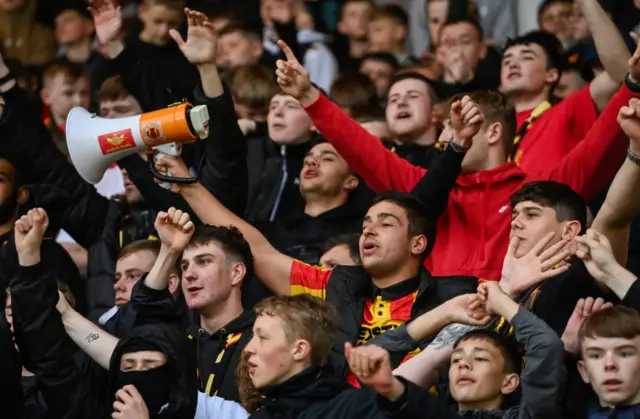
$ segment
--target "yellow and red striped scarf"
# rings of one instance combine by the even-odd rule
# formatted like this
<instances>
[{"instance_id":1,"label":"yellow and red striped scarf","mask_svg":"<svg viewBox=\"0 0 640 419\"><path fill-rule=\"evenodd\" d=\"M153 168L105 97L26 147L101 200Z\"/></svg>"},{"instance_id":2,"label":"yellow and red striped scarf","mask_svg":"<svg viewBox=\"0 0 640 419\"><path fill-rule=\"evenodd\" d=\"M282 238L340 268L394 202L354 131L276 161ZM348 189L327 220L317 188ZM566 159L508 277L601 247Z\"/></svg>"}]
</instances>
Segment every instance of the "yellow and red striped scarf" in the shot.
<instances>
[{"instance_id":1,"label":"yellow and red striped scarf","mask_svg":"<svg viewBox=\"0 0 640 419\"><path fill-rule=\"evenodd\" d=\"M534 109L529 117L522 125L518 130L513 140L513 145L510 153L509 160L514 162L519 165L519 162L522 155L522 150L518 149L520 144L530 129L533 124L533 122L541 116L548 110L552 108L552 104L547 100L539 105Z\"/></svg>"}]
</instances>

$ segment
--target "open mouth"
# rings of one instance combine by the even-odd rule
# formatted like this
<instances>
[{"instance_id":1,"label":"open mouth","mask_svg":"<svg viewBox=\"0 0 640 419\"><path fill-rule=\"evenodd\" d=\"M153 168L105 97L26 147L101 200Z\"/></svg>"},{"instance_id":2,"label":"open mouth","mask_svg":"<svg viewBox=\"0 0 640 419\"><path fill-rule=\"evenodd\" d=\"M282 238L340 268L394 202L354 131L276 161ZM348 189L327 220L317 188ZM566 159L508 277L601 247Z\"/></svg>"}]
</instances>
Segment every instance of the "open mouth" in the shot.
<instances>
[{"instance_id":1,"label":"open mouth","mask_svg":"<svg viewBox=\"0 0 640 419\"><path fill-rule=\"evenodd\" d=\"M286 125L281 123L273 123L271 126L272 129L277 130L281 130L286 128Z\"/></svg>"},{"instance_id":2,"label":"open mouth","mask_svg":"<svg viewBox=\"0 0 640 419\"><path fill-rule=\"evenodd\" d=\"M319 176L319 173L316 171L311 169L304 172L303 176L305 179L309 179L314 178Z\"/></svg>"},{"instance_id":3,"label":"open mouth","mask_svg":"<svg viewBox=\"0 0 640 419\"><path fill-rule=\"evenodd\" d=\"M603 383L603 387L608 391L616 391L620 389L622 385L622 381L614 379L608 379L610 380L605 380Z\"/></svg>"},{"instance_id":4,"label":"open mouth","mask_svg":"<svg viewBox=\"0 0 640 419\"><path fill-rule=\"evenodd\" d=\"M190 286L186 288L188 293L193 295L198 293L198 292L202 290L203 287L195 286Z\"/></svg>"},{"instance_id":5,"label":"open mouth","mask_svg":"<svg viewBox=\"0 0 640 419\"><path fill-rule=\"evenodd\" d=\"M369 241L365 241L363 244L363 254L366 255L372 254L378 247L374 242Z\"/></svg>"},{"instance_id":6,"label":"open mouth","mask_svg":"<svg viewBox=\"0 0 640 419\"><path fill-rule=\"evenodd\" d=\"M396 119L398 120L402 120L411 118L411 113L404 111L402 112L401 112L396 115Z\"/></svg>"},{"instance_id":7,"label":"open mouth","mask_svg":"<svg viewBox=\"0 0 640 419\"><path fill-rule=\"evenodd\" d=\"M520 72L516 72L514 71L509 73L507 78L508 80L515 79L521 77L521 73Z\"/></svg>"}]
</instances>

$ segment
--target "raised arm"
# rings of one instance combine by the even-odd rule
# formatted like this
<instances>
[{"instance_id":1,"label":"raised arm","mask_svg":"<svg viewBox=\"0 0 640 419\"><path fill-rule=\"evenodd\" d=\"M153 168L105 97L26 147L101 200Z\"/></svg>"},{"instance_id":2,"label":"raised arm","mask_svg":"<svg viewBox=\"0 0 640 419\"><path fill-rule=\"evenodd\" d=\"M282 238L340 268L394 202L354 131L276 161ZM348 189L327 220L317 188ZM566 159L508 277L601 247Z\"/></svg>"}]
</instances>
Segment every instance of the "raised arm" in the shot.
<instances>
[{"instance_id":1,"label":"raised arm","mask_svg":"<svg viewBox=\"0 0 640 419\"><path fill-rule=\"evenodd\" d=\"M397 190L403 192L410 192L424 174L424 169L414 166L385 148L379 138L372 135L347 115L334 103L330 101L315 88L311 85L309 73L298 61L289 47L283 42L279 40L279 44L285 53L288 61L278 60L276 73L278 82L283 92L298 99L305 108L315 126L322 134L336 149L354 171L363 178L368 185L376 192L382 192L388 190Z\"/></svg>"},{"instance_id":2,"label":"raised arm","mask_svg":"<svg viewBox=\"0 0 640 419\"><path fill-rule=\"evenodd\" d=\"M200 184L181 185L173 184L172 190L181 194L202 222L207 224L227 226L232 225L239 229L251 247L256 273L260 280L275 293L279 295L290 295L290 287L291 268L293 259L277 251L258 230L232 212L223 205ZM166 157L156 164L159 170L164 171L171 169L172 175L176 177L191 177L188 170L181 159Z\"/></svg>"},{"instance_id":3,"label":"raised arm","mask_svg":"<svg viewBox=\"0 0 640 419\"><path fill-rule=\"evenodd\" d=\"M615 177L610 187L605 200L593 223L592 228L605 235L608 239L618 262L624 267L627 262L630 230L630 225L633 218L640 210L640 201L637 197L637 192L640 187L640 150L640 101L632 98L628 105L620 109L618 120L619 124L630 141L627 156Z\"/></svg>"},{"instance_id":4,"label":"raised arm","mask_svg":"<svg viewBox=\"0 0 640 419\"><path fill-rule=\"evenodd\" d=\"M627 70L627 65L630 55L626 44L614 22L610 19L598 0L576 0L586 20L592 34L598 56L606 72L600 75L590 84L590 92L593 100L599 112L603 111L614 93L618 90L620 83L624 80Z\"/></svg>"}]
</instances>

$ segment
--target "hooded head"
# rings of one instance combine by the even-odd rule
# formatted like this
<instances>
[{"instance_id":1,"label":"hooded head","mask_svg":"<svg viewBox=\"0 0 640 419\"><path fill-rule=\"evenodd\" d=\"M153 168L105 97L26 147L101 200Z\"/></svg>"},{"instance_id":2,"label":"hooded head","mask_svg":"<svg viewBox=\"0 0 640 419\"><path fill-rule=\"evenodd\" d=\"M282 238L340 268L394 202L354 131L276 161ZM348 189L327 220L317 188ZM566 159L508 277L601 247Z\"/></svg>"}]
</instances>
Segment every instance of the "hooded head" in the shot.
<instances>
[{"instance_id":1,"label":"hooded head","mask_svg":"<svg viewBox=\"0 0 640 419\"><path fill-rule=\"evenodd\" d=\"M136 328L125 338L120 340L113 353L110 363L110 389L109 394L112 399L118 390L128 384L134 385L145 401L151 418L192 419L195 415L197 400L197 391L198 383L194 373L196 369L195 361L187 346L187 341L179 329L169 326L149 325Z\"/></svg>"}]
</instances>

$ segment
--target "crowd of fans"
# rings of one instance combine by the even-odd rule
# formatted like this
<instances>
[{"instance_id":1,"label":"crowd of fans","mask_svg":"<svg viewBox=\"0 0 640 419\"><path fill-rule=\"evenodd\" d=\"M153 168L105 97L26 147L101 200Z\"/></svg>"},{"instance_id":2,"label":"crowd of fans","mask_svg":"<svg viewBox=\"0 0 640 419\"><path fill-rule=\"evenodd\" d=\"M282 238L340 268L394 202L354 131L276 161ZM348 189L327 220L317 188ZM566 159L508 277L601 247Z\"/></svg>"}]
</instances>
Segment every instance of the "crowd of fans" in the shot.
<instances>
[{"instance_id":1,"label":"crowd of fans","mask_svg":"<svg viewBox=\"0 0 640 419\"><path fill-rule=\"evenodd\" d=\"M540 29L526 32L517 28L517 0L51 0L0 0L0 282L5 292L0 327L0 418L66 418L169 419L461 418L620 419L640 417L640 169L640 0L543 0L535 17ZM67 118L74 106L88 109L118 132L122 119L185 102L206 106L210 117L207 139L184 143L181 156L156 159L153 150L130 154L110 166L96 185L89 184L77 171L67 145ZM164 189L149 168L178 179L197 177L196 183L176 182ZM85 126L82 141L99 141Z\"/></svg>"}]
</instances>

